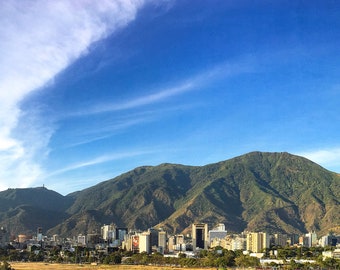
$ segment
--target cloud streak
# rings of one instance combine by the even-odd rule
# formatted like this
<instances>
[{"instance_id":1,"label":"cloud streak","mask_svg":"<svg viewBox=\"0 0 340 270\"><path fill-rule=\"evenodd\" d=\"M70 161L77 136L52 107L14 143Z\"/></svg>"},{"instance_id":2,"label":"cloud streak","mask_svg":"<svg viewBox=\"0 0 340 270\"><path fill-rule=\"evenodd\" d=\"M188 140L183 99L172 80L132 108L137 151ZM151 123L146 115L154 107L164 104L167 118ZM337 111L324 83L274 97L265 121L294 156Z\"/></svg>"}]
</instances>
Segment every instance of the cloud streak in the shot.
<instances>
[{"instance_id":1,"label":"cloud streak","mask_svg":"<svg viewBox=\"0 0 340 270\"><path fill-rule=\"evenodd\" d=\"M217 65L191 77L187 78L180 82L175 83L172 87L158 89L152 93L142 96L133 98L124 102L98 104L95 106L82 111L73 112L65 117L72 117L85 116L103 113L121 111L131 109L136 109L136 108L166 101L170 98L184 94L188 92L193 91L214 80L231 77L250 72L254 72L254 68L252 65L252 59L243 59L236 63L224 63Z\"/></svg>"},{"instance_id":2,"label":"cloud streak","mask_svg":"<svg viewBox=\"0 0 340 270\"><path fill-rule=\"evenodd\" d=\"M114 160L122 159L132 157L143 155L151 153L150 151L134 151L130 152L126 152L116 153L99 156L93 159L76 163L70 165L70 166L54 171L47 175L47 177L55 176L58 175L63 174L68 172L86 167L92 166L107 162Z\"/></svg>"},{"instance_id":3,"label":"cloud streak","mask_svg":"<svg viewBox=\"0 0 340 270\"><path fill-rule=\"evenodd\" d=\"M80 111L69 114L68 116L84 116L98 114L102 113L113 112L131 109L163 101L168 98L178 95L188 91L192 90L195 85L190 82L180 84L170 88L160 90L151 94L139 97L129 100L125 102L105 104L101 104L94 106L91 110L91 108L84 111Z\"/></svg>"},{"instance_id":4,"label":"cloud streak","mask_svg":"<svg viewBox=\"0 0 340 270\"><path fill-rule=\"evenodd\" d=\"M30 117L30 125L26 126L26 132L31 135L26 137L15 136L15 130L20 131L23 118L27 116L20 108L20 102L32 92L43 87L48 83L60 72L81 56L87 53L93 43L106 37L113 32L125 26L135 18L137 12L144 4L143 0L64 1L22 1L10 0L1 3L0 12L0 50L2 55L0 61L0 189L4 189L10 186L23 187L31 185L43 172L37 159L42 149L47 147L49 139L53 132L53 127L47 130L40 126L38 119Z\"/></svg>"}]
</instances>

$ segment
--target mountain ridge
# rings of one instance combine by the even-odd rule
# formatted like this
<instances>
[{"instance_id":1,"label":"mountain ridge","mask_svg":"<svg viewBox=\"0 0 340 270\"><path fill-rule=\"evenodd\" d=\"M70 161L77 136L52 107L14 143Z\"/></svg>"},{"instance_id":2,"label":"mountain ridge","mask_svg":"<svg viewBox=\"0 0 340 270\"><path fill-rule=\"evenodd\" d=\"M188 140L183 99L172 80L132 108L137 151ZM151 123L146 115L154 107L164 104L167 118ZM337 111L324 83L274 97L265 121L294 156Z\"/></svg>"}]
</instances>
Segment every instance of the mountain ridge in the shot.
<instances>
[{"instance_id":1,"label":"mountain ridge","mask_svg":"<svg viewBox=\"0 0 340 270\"><path fill-rule=\"evenodd\" d=\"M146 229L150 227L162 227L172 233L187 232L193 222L205 222L212 226L220 222L225 223L227 230L237 232L248 230L261 230L291 233L304 233L310 230L324 233L339 226L339 200L335 194L340 194L339 186L340 176L305 158L285 153L252 152L227 160L202 166L189 166L178 164L163 163L157 166L141 166L114 178L100 183L92 187L63 196L54 194L56 201L61 199L58 213L54 212L54 216L59 222L54 226L46 225L47 233L60 235L98 232L100 225L112 223L130 228ZM4 224L5 211L0 211L0 225ZM5 196L0 191L0 202ZM34 231L32 227L26 226L29 230ZM14 204L11 209L19 206ZM39 204L32 205L39 208Z\"/></svg>"}]
</instances>

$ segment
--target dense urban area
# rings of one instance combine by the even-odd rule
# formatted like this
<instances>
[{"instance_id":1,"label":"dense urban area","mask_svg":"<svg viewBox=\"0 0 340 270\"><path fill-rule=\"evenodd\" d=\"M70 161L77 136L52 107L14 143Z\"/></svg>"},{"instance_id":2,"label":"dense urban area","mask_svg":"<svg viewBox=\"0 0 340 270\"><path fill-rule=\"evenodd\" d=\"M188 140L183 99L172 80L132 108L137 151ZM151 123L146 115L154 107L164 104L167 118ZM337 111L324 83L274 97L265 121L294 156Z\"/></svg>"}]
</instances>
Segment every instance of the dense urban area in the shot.
<instances>
[{"instance_id":1,"label":"dense urban area","mask_svg":"<svg viewBox=\"0 0 340 270\"><path fill-rule=\"evenodd\" d=\"M207 223L194 223L190 234L169 235L164 229L151 228L146 231L130 230L112 224L101 226L101 233L81 234L72 238L62 238L57 235L50 237L43 235L43 228L37 228L36 234L32 236L25 235L11 236L5 228L0 229L0 258L2 262L2 269L11 269L7 261L36 262L40 261L57 263L98 264L129 264L204 267L261 267L296 269L340 269L340 236L332 233L319 237L314 231L303 235L290 235L278 233L272 234L264 232L244 232L240 234L230 234L225 228L225 224L220 224L209 230Z\"/></svg>"}]
</instances>

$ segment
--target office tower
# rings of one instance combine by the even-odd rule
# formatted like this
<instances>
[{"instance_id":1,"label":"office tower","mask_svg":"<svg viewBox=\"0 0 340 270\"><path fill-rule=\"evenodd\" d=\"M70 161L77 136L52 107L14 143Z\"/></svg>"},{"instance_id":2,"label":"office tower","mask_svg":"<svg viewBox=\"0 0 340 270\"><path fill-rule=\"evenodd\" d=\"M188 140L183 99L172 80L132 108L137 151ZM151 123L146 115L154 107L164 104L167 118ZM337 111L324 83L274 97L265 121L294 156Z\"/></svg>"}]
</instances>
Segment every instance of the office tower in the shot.
<instances>
[{"instance_id":1,"label":"office tower","mask_svg":"<svg viewBox=\"0 0 340 270\"><path fill-rule=\"evenodd\" d=\"M121 227L117 227L116 230L115 235L115 239L118 240L120 241L118 242L122 242L124 239L126 234L127 236L128 232L128 229L126 228Z\"/></svg>"},{"instance_id":2,"label":"office tower","mask_svg":"<svg viewBox=\"0 0 340 270\"><path fill-rule=\"evenodd\" d=\"M149 227L148 232L150 232L150 239L151 247L152 247L156 248L158 245L158 230L154 228L150 228Z\"/></svg>"},{"instance_id":3,"label":"office tower","mask_svg":"<svg viewBox=\"0 0 340 270\"><path fill-rule=\"evenodd\" d=\"M164 253L167 248L167 233L164 231L159 231L158 236L158 248L160 253Z\"/></svg>"},{"instance_id":4,"label":"office tower","mask_svg":"<svg viewBox=\"0 0 340 270\"><path fill-rule=\"evenodd\" d=\"M202 249L207 249L208 247L208 224L202 223L195 223L193 224L192 225L192 235L193 249L194 251L199 248Z\"/></svg>"},{"instance_id":5,"label":"office tower","mask_svg":"<svg viewBox=\"0 0 340 270\"><path fill-rule=\"evenodd\" d=\"M101 227L101 231L102 239L105 241L111 242L112 240L116 239L115 232L116 232L116 228L115 225L111 224L109 225L105 225Z\"/></svg>"}]
</instances>

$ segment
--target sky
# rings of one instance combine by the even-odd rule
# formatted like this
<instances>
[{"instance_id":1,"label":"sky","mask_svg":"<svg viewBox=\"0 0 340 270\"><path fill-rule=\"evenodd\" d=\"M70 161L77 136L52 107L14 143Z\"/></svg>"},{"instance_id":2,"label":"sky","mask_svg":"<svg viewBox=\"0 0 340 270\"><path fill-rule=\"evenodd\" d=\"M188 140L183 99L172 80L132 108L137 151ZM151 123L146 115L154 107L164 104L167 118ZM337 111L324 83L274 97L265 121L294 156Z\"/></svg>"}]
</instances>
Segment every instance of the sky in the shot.
<instances>
[{"instance_id":1,"label":"sky","mask_svg":"<svg viewBox=\"0 0 340 270\"><path fill-rule=\"evenodd\" d=\"M170 163L199 166L230 159L253 151L286 152L305 157L332 171L340 173L340 2L331 0L307 1L152 0L68 0L7 0L0 3L0 189L44 186L64 195L90 187L140 166Z\"/></svg>"}]
</instances>

